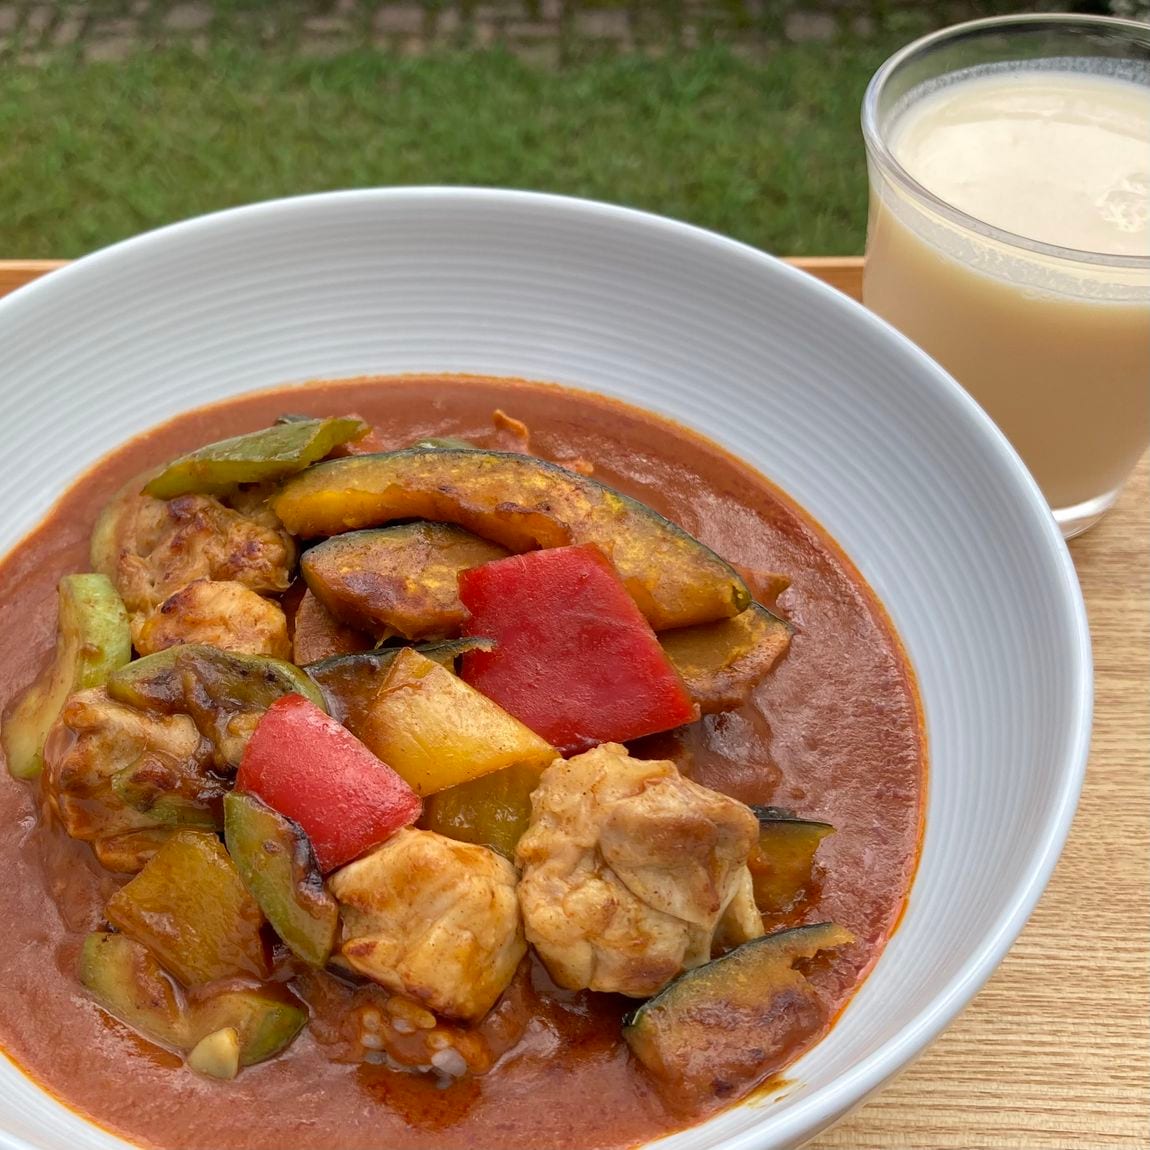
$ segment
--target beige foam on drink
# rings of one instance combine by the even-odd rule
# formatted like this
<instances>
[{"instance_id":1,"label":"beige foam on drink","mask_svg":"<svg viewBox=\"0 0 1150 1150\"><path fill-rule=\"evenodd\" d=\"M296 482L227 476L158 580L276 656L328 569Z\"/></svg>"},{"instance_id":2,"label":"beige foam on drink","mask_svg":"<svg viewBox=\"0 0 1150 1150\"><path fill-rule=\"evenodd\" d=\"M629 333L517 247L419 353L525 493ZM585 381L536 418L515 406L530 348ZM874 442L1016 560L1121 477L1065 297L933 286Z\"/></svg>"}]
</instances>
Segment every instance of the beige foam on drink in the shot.
<instances>
[{"instance_id":1,"label":"beige foam on drink","mask_svg":"<svg viewBox=\"0 0 1150 1150\"><path fill-rule=\"evenodd\" d=\"M905 332L947 368L989 412L1018 449L1054 508L1068 508L1116 490L1150 439L1150 271L1099 261L1064 259L1025 251L957 225L942 212L924 209L891 185L874 183L864 295L867 305ZM985 223L1032 240L1110 257L1150 256L1150 89L1100 74L1034 70L990 74L952 83L914 102L894 123L889 147L903 168L928 191Z\"/></svg>"}]
</instances>

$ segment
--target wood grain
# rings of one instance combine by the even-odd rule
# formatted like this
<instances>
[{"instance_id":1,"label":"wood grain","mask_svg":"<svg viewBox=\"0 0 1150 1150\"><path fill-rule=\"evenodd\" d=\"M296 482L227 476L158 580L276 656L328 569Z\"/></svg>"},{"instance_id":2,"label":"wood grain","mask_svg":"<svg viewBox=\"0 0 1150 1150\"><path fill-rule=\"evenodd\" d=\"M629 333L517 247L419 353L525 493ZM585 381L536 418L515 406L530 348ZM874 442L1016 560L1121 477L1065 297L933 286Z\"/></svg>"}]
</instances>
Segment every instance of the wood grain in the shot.
<instances>
[{"instance_id":1,"label":"wood grain","mask_svg":"<svg viewBox=\"0 0 1150 1150\"><path fill-rule=\"evenodd\" d=\"M1150 603L1150 459L1142 461L1113 511L1101 524L1071 544L1089 612L1096 670L1095 724L1088 775L1070 839L1047 891L1012 952L968 1009L916 1065L841 1124L812 1143L812 1150L1091 1150L1150 1147ZM862 260L801 259L790 261L857 299L861 294ZM0 262L0 296L61 265L56 261Z\"/></svg>"},{"instance_id":2,"label":"wood grain","mask_svg":"<svg viewBox=\"0 0 1150 1150\"><path fill-rule=\"evenodd\" d=\"M59 267L63 266L66 261L41 260L22 260L18 261L0 261L0 297Z\"/></svg>"}]
</instances>

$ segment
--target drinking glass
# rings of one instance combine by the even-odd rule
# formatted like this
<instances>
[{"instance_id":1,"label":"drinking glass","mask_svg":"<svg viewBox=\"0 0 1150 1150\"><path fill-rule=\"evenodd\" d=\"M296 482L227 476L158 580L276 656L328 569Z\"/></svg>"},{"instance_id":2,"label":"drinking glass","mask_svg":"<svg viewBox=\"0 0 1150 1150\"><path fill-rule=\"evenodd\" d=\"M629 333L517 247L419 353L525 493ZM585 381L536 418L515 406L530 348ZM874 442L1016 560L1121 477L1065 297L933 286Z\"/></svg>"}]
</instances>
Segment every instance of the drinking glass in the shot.
<instances>
[{"instance_id":1,"label":"drinking glass","mask_svg":"<svg viewBox=\"0 0 1150 1150\"><path fill-rule=\"evenodd\" d=\"M932 355L968 390L1007 435L1041 487L1066 538L1085 530L1107 511L1150 440L1150 249L1124 255L1074 249L993 226L946 201L910 175L891 150L892 129L913 104L947 85L982 76L1011 80L1038 69L1060 81L1067 73L1122 79L1143 87L1150 122L1150 25L1102 17L1054 15L995 18L970 22L926 36L892 56L873 77L864 98L862 120L871 188L863 301ZM1150 150L1148 146L1143 186L1131 188L1136 211L1145 211L1146 184L1150 184Z\"/></svg>"}]
</instances>

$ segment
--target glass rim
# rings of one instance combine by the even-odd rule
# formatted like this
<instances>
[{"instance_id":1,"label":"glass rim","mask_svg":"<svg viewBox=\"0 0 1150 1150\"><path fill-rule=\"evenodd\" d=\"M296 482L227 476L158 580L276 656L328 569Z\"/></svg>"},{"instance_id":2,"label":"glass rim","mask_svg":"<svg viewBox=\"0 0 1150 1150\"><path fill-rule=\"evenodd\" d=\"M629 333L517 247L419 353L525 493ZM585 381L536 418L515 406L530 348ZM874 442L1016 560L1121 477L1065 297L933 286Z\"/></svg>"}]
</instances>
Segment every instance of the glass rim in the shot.
<instances>
[{"instance_id":1,"label":"glass rim","mask_svg":"<svg viewBox=\"0 0 1150 1150\"><path fill-rule=\"evenodd\" d=\"M1067 262L1084 263L1122 269L1150 270L1150 256L1109 253L1058 245L1031 238L988 223L945 200L917 181L894 156L879 127L878 101L889 79L907 60L938 44L967 34L1018 29L1028 27L1040 29L1076 28L1098 28L1133 33L1150 41L1150 25L1124 18L1087 14L1040 13L997 16L968 21L931 32L909 43L889 57L872 76L865 91L861 112L862 133L867 151L889 177L905 191L954 223L1006 245Z\"/></svg>"}]
</instances>

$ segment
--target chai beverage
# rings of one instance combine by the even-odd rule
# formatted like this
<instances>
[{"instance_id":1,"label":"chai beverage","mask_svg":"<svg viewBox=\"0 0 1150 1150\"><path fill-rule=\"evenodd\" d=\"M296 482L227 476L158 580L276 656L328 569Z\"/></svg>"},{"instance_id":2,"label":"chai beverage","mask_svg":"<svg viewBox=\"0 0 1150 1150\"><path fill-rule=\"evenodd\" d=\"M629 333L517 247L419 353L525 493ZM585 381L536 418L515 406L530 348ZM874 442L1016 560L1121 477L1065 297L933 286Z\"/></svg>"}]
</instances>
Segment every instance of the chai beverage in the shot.
<instances>
[{"instance_id":1,"label":"chai beverage","mask_svg":"<svg viewBox=\"0 0 1150 1150\"><path fill-rule=\"evenodd\" d=\"M864 290L865 303L913 339L955 376L1000 426L1029 466L1067 535L1086 528L1105 511L1150 440L1150 87L1136 69L1091 67L1087 57L1068 68L1064 59L1039 59L1017 65L977 68L918 87L888 117L883 132L884 157L871 154L872 191Z\"/></svg>"}]
</instances>

